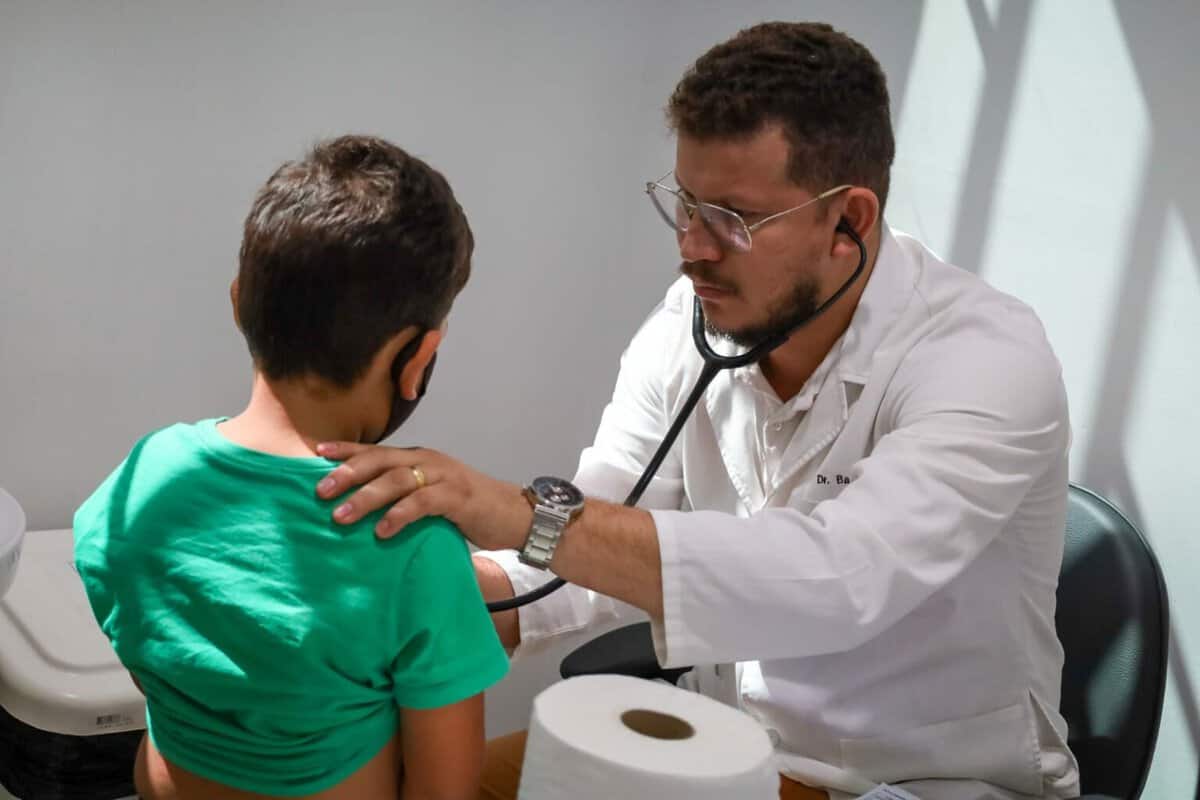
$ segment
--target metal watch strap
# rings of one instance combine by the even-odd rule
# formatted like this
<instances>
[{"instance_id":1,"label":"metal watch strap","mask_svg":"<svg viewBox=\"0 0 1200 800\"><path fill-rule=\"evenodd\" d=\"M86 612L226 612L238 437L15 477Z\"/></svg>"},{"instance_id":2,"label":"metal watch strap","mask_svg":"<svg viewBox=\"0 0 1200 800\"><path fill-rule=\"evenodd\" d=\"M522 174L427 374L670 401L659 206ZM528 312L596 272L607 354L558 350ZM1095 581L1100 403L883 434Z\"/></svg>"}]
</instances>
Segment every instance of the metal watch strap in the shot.
<instances>
[{"instance_id":1,"label":"metal watch strap","mask_svg":"<svg viewBox=\"0 0 1200 800\"><path fill-rule=\"evenodd\" d=\"M533 520L525 543L519 554L519 560L523 563L543 569L548 569L564 527L570 520L570 516L540 505L534 507Z\"/></svg>"}]
</instances>

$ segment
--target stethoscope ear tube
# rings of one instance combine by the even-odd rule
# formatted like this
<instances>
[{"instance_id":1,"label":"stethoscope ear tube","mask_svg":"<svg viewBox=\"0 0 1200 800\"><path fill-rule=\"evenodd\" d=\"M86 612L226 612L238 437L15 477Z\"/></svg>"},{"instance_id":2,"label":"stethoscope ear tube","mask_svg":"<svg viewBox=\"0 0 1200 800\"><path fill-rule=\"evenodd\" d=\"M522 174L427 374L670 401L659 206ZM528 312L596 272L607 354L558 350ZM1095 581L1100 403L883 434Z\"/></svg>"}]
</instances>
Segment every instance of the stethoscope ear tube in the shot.
<instances>
[{"instance_id":1,"label":"stethoscope ear tube","mask_svg":"<svg viewBox=\"0 0 1200 800\"><path fill-rule=\"evenodd\" d=\"M860 256L856 269L834 294L823 303L809 316L789 329L770 337L742 354L725 356L715 352L708 343L706 333L706 322L699 297L694 300L692 333L695 345L704 362L704 366L691 392L665 435L663 440L624 502L625 506L635 506L658 470L701 397L715 376L723 370L741 367L757 362L783 343L797 330L817 318L845 294L865 269L867 258L866 247L861 238L843 218L838 222L836 230L850 237L858 247ZM557 577L534 590L508 599L486 603L490 614L514 609L541 599L562 587L567 582Z\"/></svg>"},{"instance_id":2,"label":"stethoscope ear tube","mask_svg":"<svg viewBox=\"0 0 1200 800\"><path fill-rule=\"evenodd\" d=\"M843 217L836 226L836 230L849 236L858 246L860 258L855 271L836 291L809 316L800 322L770 337L742 354L724 356L714 351L707 341L705 320L699 297L694 300L692 333L695 346L708 367L716 365L718 369L729 369L742 367L759 361L784 342L797 330L811 322L823 313L845 294L865 269L867 258L865 244Z\"/></svg>"}]
</instances>

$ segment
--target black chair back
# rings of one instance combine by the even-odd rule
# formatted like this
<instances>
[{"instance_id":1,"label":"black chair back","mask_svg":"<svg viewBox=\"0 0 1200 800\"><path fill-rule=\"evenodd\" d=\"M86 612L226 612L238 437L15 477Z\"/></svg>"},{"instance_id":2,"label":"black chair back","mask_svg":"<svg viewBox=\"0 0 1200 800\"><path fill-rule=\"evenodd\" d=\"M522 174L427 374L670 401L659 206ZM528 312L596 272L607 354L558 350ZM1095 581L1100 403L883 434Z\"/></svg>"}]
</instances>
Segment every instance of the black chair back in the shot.
<instances>
[{"instance_id":1,"label":"black chair back","mask_svg":"<svg viewBox=\"0 0 1200 800\"><path fill-rule=\"evenodd\" d=\"M1166 587L1157 559L1138 529L1108 501L1086 488L1070 485L1064 560L1057 595L1056 627L1065 652L1060 709L1069 726L1069 745L1079 761L1082 792L1135 800L1140 796L1149 770L1161 716L1166 681L1169 617Z\"/></svg>"}]
</instances>

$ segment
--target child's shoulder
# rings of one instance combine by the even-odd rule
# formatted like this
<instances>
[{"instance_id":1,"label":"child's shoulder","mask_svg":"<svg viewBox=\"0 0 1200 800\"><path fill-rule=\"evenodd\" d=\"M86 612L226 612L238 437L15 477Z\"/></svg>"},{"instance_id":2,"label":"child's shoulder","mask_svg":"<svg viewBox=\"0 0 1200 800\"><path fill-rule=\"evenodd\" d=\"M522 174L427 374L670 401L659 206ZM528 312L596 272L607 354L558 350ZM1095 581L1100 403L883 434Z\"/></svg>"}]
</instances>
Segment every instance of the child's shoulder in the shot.
<instances>
[{"instance_id":1,"label":"child's shoulder","mask_svg":"<svg viewBox=\"0 0 1200 800\"><path fill-rule=\"evenodd\" d=\"M401 547L420 549L450 545L466 547L461 531L452 521L440 516L432 516L419 519L408 525L389 539L380 540L382 546Z\"/></svg>"},{"instance_id":2,"label":"child's shoulder","mask_svg":"<svg viewBox=\"0 0 1200 800\"><path fill-rule=\"evenodd\" d=\"M175 483L187 473L205 469L209 466L208 451L204 439L204 427L210 420L194 423L176 423L147 434L135 443L114 474L126 473L128 477L146 485Z\"/></svg>"},{"instance_id":3,"label":"child's shoulder","mask_svg":"<svg viewBox=\"0 0 1200 800\"><path fill-rule=\"evenodd\" d=\"M162 465L176 465L193 461L196 456L205 451L203 431L205 425L213 423L212 419L193 423L175 423L152 431L144 435L134 443L115 471L119 472L125 468L143 468Z\"/></svg>"},{"instance_id":4,"label":"child's shoulder","mask_svg":"<svg viewBox=\"0 0 1200 800\"><path fill-rule=\"evenodd\" d=\"M88 520L103 513L115 502L126 507L132 503L140 504L152 497L159 497L164 490L186 486L188 474L204 468L203 452L204 448L198 430L202 423L178 423L156 430L141 437L131 448L128 453L81 506L76 513L75 523L77 530Z\"/></svg>"},{"instance_id":5,"label":"child's shoulder","mask_svg":"<svg viewBox=\"0 0 1200 800\"><path fill-rule=\"evenodd\" d=\"M210 431L215 431L216 419L207 419L196 422L182 422L174 423L147 433L138 440L131 449L130 457L140 450L150 450L156 457L166 458L192 455L205 450L205 440Z\"/></svg>"},{"instance_id":6,"label":"child's shoulder","mask_svg":"<svg viewBox=\"0 0 1200 800\"><path fill-rule=\"evenodd\" d=\"M404 550L409 560L426 563L442 563L469 560L470 554L466 542L457 526L446 518L437 516L422 518L412 523L387 540L377 540L380 548L386 551Z\"/></svg>"}]
</instances>

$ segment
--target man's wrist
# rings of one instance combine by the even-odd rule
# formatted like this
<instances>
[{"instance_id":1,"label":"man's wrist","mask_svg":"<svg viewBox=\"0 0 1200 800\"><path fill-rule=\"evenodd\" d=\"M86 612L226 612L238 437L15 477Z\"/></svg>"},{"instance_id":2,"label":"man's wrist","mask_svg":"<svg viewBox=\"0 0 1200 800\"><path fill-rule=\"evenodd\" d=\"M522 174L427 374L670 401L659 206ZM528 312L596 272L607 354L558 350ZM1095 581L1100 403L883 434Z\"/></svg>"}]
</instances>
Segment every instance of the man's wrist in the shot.
<instances>
[{"instance_id":1,"label":"man's wrist","mask_svg":"<svg viewBox=\"0 0 1200 800\"><path fill-rule=\"evenodd\" d=\"M513 538L507 545L506 549L521 551L529 535L534 519L534 510L525 495L523 488L518 487L514 506L514 518L518 524L512 531Z\"/></svg>"}]
</instances>

